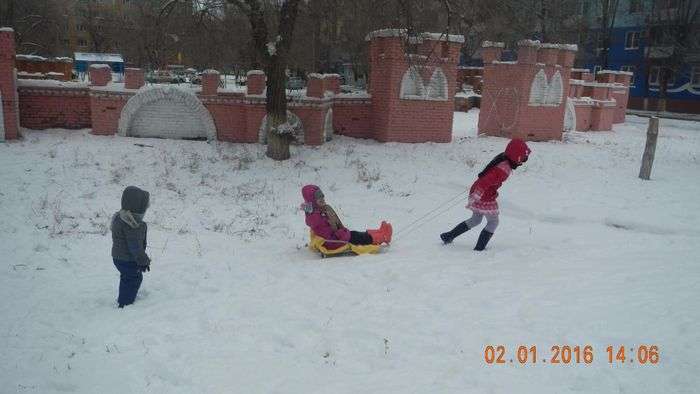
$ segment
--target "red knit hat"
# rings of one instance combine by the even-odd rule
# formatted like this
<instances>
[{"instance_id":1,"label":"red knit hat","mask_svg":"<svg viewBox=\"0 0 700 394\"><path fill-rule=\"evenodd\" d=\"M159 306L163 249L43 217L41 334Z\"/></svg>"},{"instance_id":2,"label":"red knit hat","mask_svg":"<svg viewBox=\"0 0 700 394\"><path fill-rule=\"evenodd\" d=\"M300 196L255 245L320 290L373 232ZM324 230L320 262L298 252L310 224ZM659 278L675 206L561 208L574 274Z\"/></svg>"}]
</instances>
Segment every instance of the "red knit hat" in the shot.
<instances>
[{"instance_id":1,"label":"red knit hat","mask_svg":"<svg viewBox=\"0 0 700 394\"><path fill-rule=\"evenodd\" d=\"M524 141L517 139L512 139L508 144L505 150L505 154L511 161L515 163L520 164L526 161L531 151Z\"/></svg>"}]
</instances>

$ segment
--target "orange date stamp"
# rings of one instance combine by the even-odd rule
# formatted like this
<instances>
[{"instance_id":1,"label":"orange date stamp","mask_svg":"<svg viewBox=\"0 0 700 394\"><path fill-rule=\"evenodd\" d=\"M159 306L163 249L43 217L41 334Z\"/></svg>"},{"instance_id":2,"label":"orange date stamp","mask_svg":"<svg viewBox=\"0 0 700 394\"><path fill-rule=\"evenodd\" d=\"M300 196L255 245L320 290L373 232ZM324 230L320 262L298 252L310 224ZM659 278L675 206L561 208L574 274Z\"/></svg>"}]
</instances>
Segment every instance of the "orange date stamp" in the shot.
<instances>
[{"instance_id":1,"label":"orange date stamp","mask_svg":"<svg viewBox=\"0 0 700 394\"><path fill-rule=\"evenodd\" d=\"M549 348L549 352L539 353L537 345L521 345L511 348L504 345L487 345L484 349L484 362L489 365L502 365L513 364L530 365L534 364L567 365L589 365L601 358L595 355L596 351L592 345L553 345ZM620 364L657 365L661 360L659 345L639 345L635 346L613 345L608 345L601 359L611 365Z\"/></svg>"}]
</instances>

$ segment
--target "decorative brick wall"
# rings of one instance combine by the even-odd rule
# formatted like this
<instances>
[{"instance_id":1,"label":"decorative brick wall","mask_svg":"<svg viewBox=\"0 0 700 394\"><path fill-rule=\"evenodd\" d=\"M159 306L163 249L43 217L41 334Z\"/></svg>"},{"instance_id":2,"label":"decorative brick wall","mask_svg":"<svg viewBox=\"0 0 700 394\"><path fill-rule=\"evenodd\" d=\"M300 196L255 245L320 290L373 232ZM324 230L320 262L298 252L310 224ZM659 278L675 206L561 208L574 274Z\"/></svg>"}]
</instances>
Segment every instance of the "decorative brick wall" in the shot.
<instances>
[{"instance_id":1,"label":"decorative brick wall","mask_svg":"<svg viewBox=\"0 0 700 394\"><path fill-rule=\"evenodd\" d=\"M15 65L15 55L14 32L11 28L0 28L0 123L0 141L15 139L19 137L19 102L16 88Z\"/></svg>"},{"instance_id":2,"label":"decorative brick wall","mask_svg":"<svg viewBox=\"0 0 700 394\"><path fill-rule=\"evenodd\" d=\"M336 97L333 106L333 126L335 133L351 137L360 138L373 138L372 127L372 108L371 101L368 96L365 98L360 97L356 98L349 96L345 98Z\"/></svg>"},{"instance_id":3,"label":"decorative brick wall","mask_svg":"<svg viewBox=\"0 0 700 394\"><path fill-rule=\"evenodd\" d=\"M499 58L504 47L504 43L483 42L484 68L484 84L481 101L478 128L480 134L539 141L546 140L561 140L563 131L566 106L566 99L570 92L569 83L571 70L576 50L576 45L542 44L536 41L524 40L518 44L518 61L501 62Z\"/></svg>"},{"instance_id":4,"label":"decorative brick wall","mask_svg":"<svg viewBox=\"0 0 700 394\"><path fill-rule=\"evenodd\" d=\"M90 100L92 127L92 134L99 135L112 135L117 134L119 126L119 121L122 111L128 99L134 94L105 91L96 91L92 90L90 94Z\"/></svg>"},{"instance_id":5,"label":"decorative brick wall","mask_svg":"<svg viewBox=\"0 0 700 394\"><path fill-rule=\"evenodd\" d=\"M36 86L32 85L24 86L21 79L18 88L19 102L20 126L31 129L43 129L56 128L75 129L90 128L92 124L89 91L86 86L67 87L63 86Z\"/></svg>"},{"instance_id":6,"label":"decorative brick wall","mask_svg":"<svg viewBox=\"0 0 700 394\"><path fill-rule=\"evenodd\" d=\"M456 80L456 69L459 57L459 50L463 40L463 36L448 36L432 33L424 33L407 39L415 45L416 53L410 54L405 53L406 30L387 29L373 32L368 35L366 40L370 41L370 87L372 115L371 127L373 138L382 141L409 142L451 142Z\"/></svg>"},{"instance_id":7,"label":"decorative brick wall","mask_svg":"<svg viewBox=\"0 0 700 394\"><path fill-rule=\"evenodd\" d=\"M613 84L615 85L610 92L610 96L616 100L616 106L613 116L613 123L624 123L629 100L629 87L631 80L632 73L623 71L602 70L597 75L598 81Z\"/></svg>"},{"instance_id":8,"label":"decorative brick wall","mask_svg":"<svg viewBox=\"0 0 700 394\"><path fill-rule=\"evenodd\" d=\"M36 76L45 79L51 79L55 80L68 81L72 79L73 61L71 58L61 57L63 58L45 58L40 56L28 55L16 55L16 66L19 78L25 78L24 74L29 75L40 75Z\"/></svg>"}]
</instances>

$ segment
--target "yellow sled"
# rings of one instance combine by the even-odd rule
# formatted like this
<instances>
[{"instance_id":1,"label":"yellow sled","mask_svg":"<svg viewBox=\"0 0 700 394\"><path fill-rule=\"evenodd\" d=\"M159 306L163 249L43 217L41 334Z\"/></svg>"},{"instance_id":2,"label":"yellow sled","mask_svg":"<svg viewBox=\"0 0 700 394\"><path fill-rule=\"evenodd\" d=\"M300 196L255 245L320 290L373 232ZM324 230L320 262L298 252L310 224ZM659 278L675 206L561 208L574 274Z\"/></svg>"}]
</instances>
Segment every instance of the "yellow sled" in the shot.
<instances>
[{"instance_id":1,"label":"yellow sled","mask_svg":"<svg viewBox=\"0 0 700 394\"><path fill-rule=\"evenodd\" d=\"M327 241L310 231L310 240L308 246L311 251L320 253L324 257L341 255L344 254L353 253L357 255L378 253L380 249L380 245L356 245L348 243L344 243L341 247L334 249L327 249L323 244Z\"/></svg>"}]
</instances>

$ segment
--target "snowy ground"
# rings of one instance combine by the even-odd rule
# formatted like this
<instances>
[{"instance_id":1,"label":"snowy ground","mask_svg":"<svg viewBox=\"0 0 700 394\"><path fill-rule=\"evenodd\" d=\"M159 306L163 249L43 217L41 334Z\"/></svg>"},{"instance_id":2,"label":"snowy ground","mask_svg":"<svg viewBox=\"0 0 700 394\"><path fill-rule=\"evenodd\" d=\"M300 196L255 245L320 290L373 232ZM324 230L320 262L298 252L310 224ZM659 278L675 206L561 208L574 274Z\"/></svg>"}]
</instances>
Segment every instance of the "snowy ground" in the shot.
<instances>
[{"instance_id":1,"label":"snowy ground","mask_svg":"<svg viewBox=\"0 0 700 394\"><path fill-rule=\"evenodd\" d=\"M457 113L453 144L386 144L341 137L319 148L293 148L293 159L280 164L264 158L263 146L251 145L91 136L85 131L24 131L24 140L0 145L0 393L45 393L505 393L693 393L699 391L698 358L700 351L700 124L663 119L651 182L637 179L646 126L643 118L631 117L613 133L569 133L563 142L532 143L532 158L507 181L501 191L502 223L485 253L471 251L478 233L472 230L449 246L440 245L436 236L467 216L463 201L412 232L404 231L382 255L320 259L305 248L307 233L299 208L301 185L318 183L348 226L359 229L376 226L382 218L392 220L396 232L468 187L478 172L507 142L499 138L474 138L478 112ZM154 200L147 215L152 272L146 274L138 303L118 311L115 304L118 275L111 262L107 220L118 207L121 190L130 183L149 190ZM608 364L606 346L659 345L661 358L657 365ZM537 364L486 365L483 350L488 344L507 346L506 359L514 359L517 345L538 345ZM587 364L550 365L551 345L594 346L594 362Z\"/></svg>"}]
</instances>

